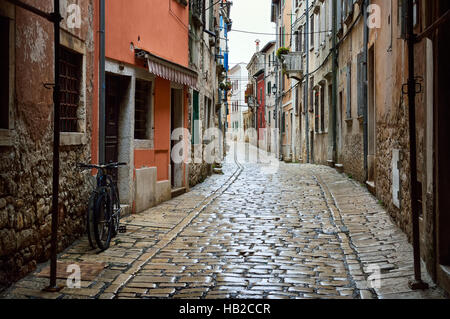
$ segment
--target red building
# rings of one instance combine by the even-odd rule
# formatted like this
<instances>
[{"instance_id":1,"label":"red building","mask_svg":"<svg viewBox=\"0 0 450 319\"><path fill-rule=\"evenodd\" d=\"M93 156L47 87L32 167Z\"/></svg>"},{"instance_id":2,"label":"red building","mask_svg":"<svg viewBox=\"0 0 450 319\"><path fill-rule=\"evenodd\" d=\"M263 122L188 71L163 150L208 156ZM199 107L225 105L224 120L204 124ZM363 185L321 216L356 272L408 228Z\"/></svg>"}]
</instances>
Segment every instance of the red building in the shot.
<instances>
[{"instance_id":1,"label":"red building","mask_svg":"<svg viewBox=\"0 0 450 319\"><path fill-rule=\"evenodd\" d=\"M197 73L188 68L189 58L188 41L189 7L187 3L174 0L164 1L143 0L135 1L116 0L106 2L106 24L105 99L106 129L105 136L100 136L97 124L100 115L97 103L93 105L92 161L98 161L98 141L103 138L105 142L105 162L115 161L128 162L128 166L119 169L117 178L122 205L130 207L133 212L139 212L171 198L173 192L188 188L188 165L174 162L171 157L172 149L177 142L172 140L171 135L174 129L188 127L189 90L196 85Z\"/></svg>"}]
</instances>

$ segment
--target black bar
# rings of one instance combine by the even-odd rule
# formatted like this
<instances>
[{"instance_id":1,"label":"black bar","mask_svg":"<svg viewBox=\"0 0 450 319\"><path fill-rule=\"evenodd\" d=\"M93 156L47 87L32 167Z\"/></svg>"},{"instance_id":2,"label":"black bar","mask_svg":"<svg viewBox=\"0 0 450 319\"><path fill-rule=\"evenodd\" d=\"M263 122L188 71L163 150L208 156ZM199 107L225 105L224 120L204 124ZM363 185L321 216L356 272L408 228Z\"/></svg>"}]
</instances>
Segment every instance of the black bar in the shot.
<instances>
[{"instance_id":1,"label":"black bar","mask_svg":"<svg viewBox=\"0 0 450 319\"><path fill-rule=\"evenodd\" d=\"M99 0L100 18L100 32L99 38L100 42L99 49L99 86L99 135L99 163L102 164L106 163L105 156L105 146L106 124L106 114L105 97L106 93L105 74L105 0Z\"/></svg>"},{"instance_id":2,"label":"black bar","mask_svg":"<svg viewBox=\"0 0 450 319\"><path fill-rule=\"evenodd\" d=\"M54 0L54 10L53 14L54 30L54 70L55 84L53 97L54 103L54 131L53 154L53 172L52 195L52 223L51 246L50 273L50 284L48 288L50 290L58 289L56 283L57 259L57 252L58 210L59 188L59 176L60 160L59 156L60 136L60 25L61 17L59 12L60 8L59 0Z\"/></svg>"},{"instance_id":3,"label":"black bar","mask_svg":"<svg viewBox=\"0 0 450 319\"><path fill-rule=\"evenodd\" d=\"M414 46L416 39L414 33L413 10L413 0L408 0L407 17L407 31L408 53L408 95L409 117L410 156L410 168L411 200L412 220L413 242L414 264L414 273L415 281L410 283L410 287L413 289L422 289L427 288L426 284L422 282L421 274L420 253L420 240L418 196L417 182L416 135L416 125L415 102L416 93L415 89L416 79L415 81L414 71L415 65Z\"/></svg>"}]
</instances>

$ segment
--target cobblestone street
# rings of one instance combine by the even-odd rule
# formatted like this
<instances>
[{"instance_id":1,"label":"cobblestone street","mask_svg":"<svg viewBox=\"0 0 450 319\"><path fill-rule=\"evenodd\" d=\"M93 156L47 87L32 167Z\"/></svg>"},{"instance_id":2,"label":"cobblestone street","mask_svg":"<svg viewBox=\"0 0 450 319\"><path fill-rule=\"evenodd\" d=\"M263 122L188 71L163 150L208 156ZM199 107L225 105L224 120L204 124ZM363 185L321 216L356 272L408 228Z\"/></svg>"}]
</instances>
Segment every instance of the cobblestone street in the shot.
<instances>
[{"instance_id":1,"label":"cobblestone street","mask_svg":"<svg viewBox=\"0 0 450 319\"><path fill-rule=\"evenodd\" d=\"M101 253L91 250L85 236L57 257L59 262L85 264L87 268L100 265L103 270L93 278L82 281L81 288L65 288L57 293L42 292L49 279L37 275L49 263L38 265L38 269L3 293L2 298L234 298L445 298L443 291L436 287L424 273L431 286L430 290L412 292L408 287L408 280L413 276L413 260L412 249L405 236L394 224L375 198L358 183L329 167L310 165L280 163L275 174L265 172L260 164L246 162L244 152L240 149L238 156L229 155L223 166L224 175L214 175L187 193L139 214L126 217L127 233L118 235L108 250ZM65 285L66 279L59 279L60 284Z\"/></svg>"}]
</instances>

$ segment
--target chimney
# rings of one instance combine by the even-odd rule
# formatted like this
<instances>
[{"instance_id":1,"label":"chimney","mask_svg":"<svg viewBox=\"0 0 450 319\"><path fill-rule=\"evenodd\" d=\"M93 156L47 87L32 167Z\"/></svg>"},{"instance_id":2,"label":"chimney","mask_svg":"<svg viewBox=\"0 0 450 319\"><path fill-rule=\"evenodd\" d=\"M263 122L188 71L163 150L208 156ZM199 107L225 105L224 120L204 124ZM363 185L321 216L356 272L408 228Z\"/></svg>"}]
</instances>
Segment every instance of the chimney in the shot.
<instances>
[{"instance_id":1,"label":"chimney","mask_svg":"<svg viewBox=\"0 0 450 319\"><path fill-rule=\"evenodd\" d=\"M256 47L256 52L259 52L260 50L260 41L258 38L256 41L255 39Z\"/></svg>"}]
</instances>

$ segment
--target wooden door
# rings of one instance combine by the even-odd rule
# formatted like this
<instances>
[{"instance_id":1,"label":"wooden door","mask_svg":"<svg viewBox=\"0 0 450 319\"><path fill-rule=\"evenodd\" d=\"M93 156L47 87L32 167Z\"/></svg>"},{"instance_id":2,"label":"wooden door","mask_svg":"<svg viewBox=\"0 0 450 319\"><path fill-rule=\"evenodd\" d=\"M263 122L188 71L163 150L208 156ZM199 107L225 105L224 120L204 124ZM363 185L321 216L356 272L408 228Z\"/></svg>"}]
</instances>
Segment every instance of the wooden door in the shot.
<instances>
[{"instance_id":1,"label":"wooden door","mask_svg":"<svg viewBox=\"0 0 450 319\"><path fill-rule=\"evenodd\" d=\"M108 74L107 73L106 78L105 115L106 115L105 132L105 163L118 162L119 132L119 114L121 99L121 92L123 92L121 86L123 82L119 76ZM114 178L117 182L117 169L111 172Z\"/></svg>"}]
</instances>

